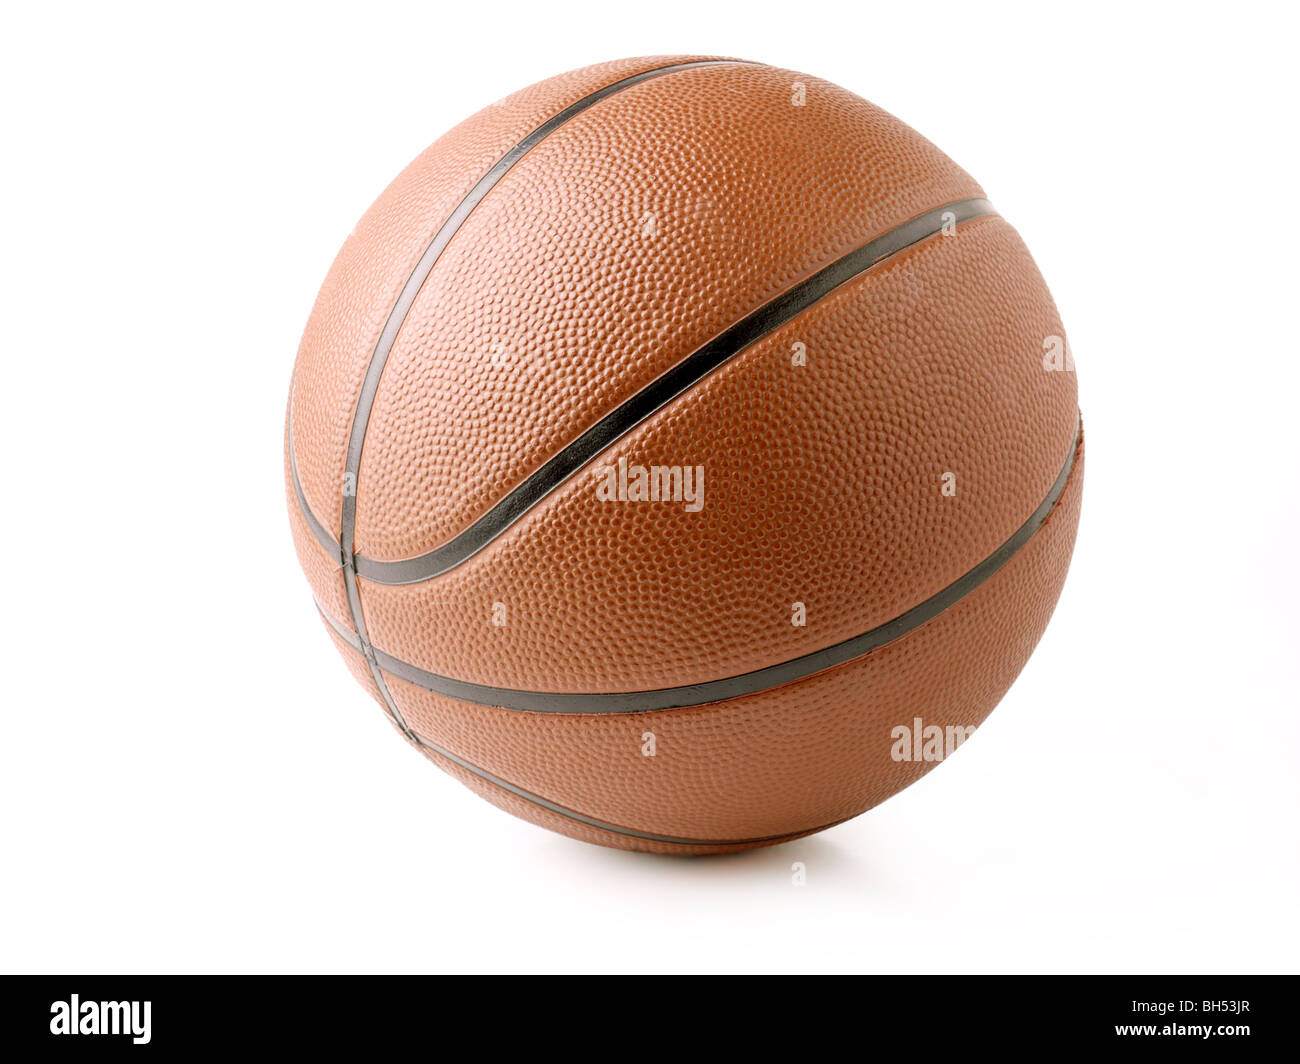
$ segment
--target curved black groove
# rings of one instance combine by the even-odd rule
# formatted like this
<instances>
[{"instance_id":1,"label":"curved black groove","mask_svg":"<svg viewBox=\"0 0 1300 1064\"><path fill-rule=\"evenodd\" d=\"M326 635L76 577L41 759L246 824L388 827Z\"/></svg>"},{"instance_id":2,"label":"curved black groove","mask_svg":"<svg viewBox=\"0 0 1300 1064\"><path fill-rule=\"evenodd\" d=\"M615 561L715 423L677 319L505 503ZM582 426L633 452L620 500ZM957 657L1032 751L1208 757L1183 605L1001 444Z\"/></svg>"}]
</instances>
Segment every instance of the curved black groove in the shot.
<instances>
[{"instance_id":1,"label":"curved black groove","mask_svg":"<svg viewBox=\"0 0 1300 1064\"><path fill-rule=\"evenodd\" d=\"M1066 488L1074 463L1081 430L1078 426L1062 471L1041 503L1015 533L994 552L947 587L892 620L858 636L783 663L731 677L673 688L632 692L565 693L507 689L476 684L434 674L372 647L373 655L381 670L423 689L466 702L531 712L550 713L637 713L703 705L756 693L805 677L862 656L918 628L983 584L1026 544L1044 522ZM321 611L323 618L356 649L363 649L342 623Z\"/></svg>"},{"instance_id":2,"label":"curved black groove","mask_svg":"<svg viewBox=\"0 0 1300 1064\"><path fill-rule=\"evenodd\" d=\"M385 562L356 555L352 559L357 574L375 583L394 585L416 583L441 575L468 559L505 531L540 500L623 435L758 340L804 311L835 289L897 253L940 232L945 226L996 213L986 199L970 199L941 206L893 229L829 265L729 327L608 414L547 461L468 528L439 548L414 558ZM340 549L319 523L309 516L308 521L321 544L333 555ZM355 497L345 500L344 542L348 542L355 525ZM299 489L299 500L306 511L306 501Z\"/></svg>"},{"instance_id":3,"label":"curved black groove","mask_svg":"<svg viewBox=\"0 0 1300 1064\"><path fill-rule=\"evenodd\" d=\"M456 207L437 232L405 284L381 332L364 379L350 434L346 468L351 485L357 485L365 436L383 370L399 331L419 291L443 251L473 210L516 163L555 129L607 97L646 80L682 70L733 63L728 60L703 60L665 66L630 76L592 93L556 114L526 136L490 168ZM356 514L356 494L344 493L341 544L350 545L354 539Z\"/></svg>"},{"instance_id":4,"label":"curved black groove","mask_svg":"<svg viewBox=\"0 0 1300 1064\"><path fill-rule=\"evenodd\" d=\"M293 406L291 389L288 413L288 453L290 469L290 478L302 516L313 536L331 557L338 559L342 565L343 560L340 546L309 506L300 482L293 443Z\"/></svg>"},{"instance_id":5,"label":"curved black groove","mask_svg":"<svg viewBox=\"0 0 1300 1064\"><path fill-rule=\"evenodd\" d=\"M338 549L353 626L376 686L397 726L409 737L414 737L390 694L369 642L357 580L357 558L352 549L355 538L357 485L366 432L386 360L409 311L439 256L476 206L526 153L562 124L611 95L646 80L677 71L742 61L701 60L669 65L635 74L599 89L552 116L517 143L484 174L441 225L408 278L384 326L368 365L350 430L342 504L341 528ZM318 540L324 527L312 516L307 520ZM295 477L295 485L300 501L304 498Z\"/></svg>"},{"instance_id":6,"label":"curved black groove","mask_svg":"<svg viewBox=\"0 0 1300 1064\"><path fill-rule=\"evenodd\" d=\"M418 557L395 561L381 561L357 556L357 573L373 582L384 584L410 584L433 578L464 562L505 531L533 506L622 436L746 348L870 267L941 230L946 221L962 221L994 212L987 200L973 199L943 206L894 229L826 267L725 330L597 422L542 465L477 521L443 546Z\"/></svg>"}]
</instances>

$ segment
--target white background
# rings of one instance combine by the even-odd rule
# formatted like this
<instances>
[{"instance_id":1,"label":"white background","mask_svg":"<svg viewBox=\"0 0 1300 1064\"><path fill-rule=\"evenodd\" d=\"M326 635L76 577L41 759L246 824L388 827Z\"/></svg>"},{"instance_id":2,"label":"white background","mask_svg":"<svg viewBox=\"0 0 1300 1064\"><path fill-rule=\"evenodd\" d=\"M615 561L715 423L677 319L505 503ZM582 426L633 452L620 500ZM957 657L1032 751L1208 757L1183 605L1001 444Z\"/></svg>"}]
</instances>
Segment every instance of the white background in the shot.
<instances>
[{"instance_id":1,"label":"white background","mask_svg":"<svg viewBox=\"0 0 1300 1064\"><path fill-rule=\"evenodd\" d=\"M7 6L0 37L4 441L3 734L0 740L0 969L33 971L812 970L959 971L1294 971L1298 965L1297 472L1295 54L1284 5L1082 5L770 4L653 3L212 5ZM730 858L681 860L621 853L563 839L498 812L405 747L350 676L323 632L291 548L281 486L282 417L293 356L318 285L351 225L402 166L447 128L510 91L569 68L627 55L691 52L735 55L816 73L873 100L920 130L974 174L1033 249L1069 327L1089 439L1084 514L1073 568L1051 628L1011 693L961 755L874 811L810 840ZM791 862L806 862L807 886L791 886Z\"/></svg>"}]
</instances>

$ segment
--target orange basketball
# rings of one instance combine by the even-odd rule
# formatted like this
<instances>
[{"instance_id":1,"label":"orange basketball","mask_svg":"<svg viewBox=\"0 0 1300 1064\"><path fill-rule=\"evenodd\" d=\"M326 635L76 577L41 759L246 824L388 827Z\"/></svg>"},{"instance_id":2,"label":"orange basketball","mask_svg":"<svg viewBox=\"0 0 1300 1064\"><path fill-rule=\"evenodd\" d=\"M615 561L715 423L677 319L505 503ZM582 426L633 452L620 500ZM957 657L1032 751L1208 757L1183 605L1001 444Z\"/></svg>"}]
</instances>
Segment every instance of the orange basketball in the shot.
<instances>
[{"instance_id":1,"label":"orange basketball","mask_svg":"<svg viewBox=\"0 0 1300 1064\"><path fill-rule=\"evenodd\" d=\"M1044 630L1065 578L1079 514L1084 456L1074 374L1057 310L1026 248L968 175L909 127L848 91L806 75L739 60L680 56L631 59L581 69L521 90L449 131L402 172L359 222L328 273L305 331L291 384L285 471L294 544L325 624L349 667L414 747L488 800L527 820L588 842L658 853L721 853L789 840L850 819L908 785L952 751L1002 698Z\"/></svg>"}]
</instances>

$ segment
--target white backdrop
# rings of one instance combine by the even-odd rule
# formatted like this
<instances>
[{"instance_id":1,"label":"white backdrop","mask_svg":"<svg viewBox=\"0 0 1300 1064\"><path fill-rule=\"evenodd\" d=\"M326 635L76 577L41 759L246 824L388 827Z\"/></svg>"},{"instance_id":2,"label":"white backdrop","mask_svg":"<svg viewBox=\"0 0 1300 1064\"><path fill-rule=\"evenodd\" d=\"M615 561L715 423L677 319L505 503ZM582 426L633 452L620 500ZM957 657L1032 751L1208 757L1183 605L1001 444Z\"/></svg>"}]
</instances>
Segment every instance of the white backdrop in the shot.
<instances>
[{"instance_id":1,"label":"white backdrop","mask_svg":"<svg viewBox=\"0 0 1300 1064\"><path fill-rule=\"evenodd\" d=\"M19 971L820 970L955 971L1295 971L1300 943L1296 670L1297 384L1293 23L1280 5L1082 5L792 4L653 3L271 5L10 7L3 17L0 290L3 294L5 539L3 736L0 740L0 968ZM499 813L405 747L347 672L321 627L292 551L281 489L282 418L292 359L319 282L355 220L405 163L451 125L516 88L567 69L625 55L688 52L736 55L808 71L860 93L916 127L975 175L1034 252L1070 330L1089 442L1084 510L1075 561L1054 621L1018 683L960 756L874 811L811 840L709 861L651 858L575 843ZM791 885L792 862L806 863L807 886Z\"/></svg>"}]
</instances>

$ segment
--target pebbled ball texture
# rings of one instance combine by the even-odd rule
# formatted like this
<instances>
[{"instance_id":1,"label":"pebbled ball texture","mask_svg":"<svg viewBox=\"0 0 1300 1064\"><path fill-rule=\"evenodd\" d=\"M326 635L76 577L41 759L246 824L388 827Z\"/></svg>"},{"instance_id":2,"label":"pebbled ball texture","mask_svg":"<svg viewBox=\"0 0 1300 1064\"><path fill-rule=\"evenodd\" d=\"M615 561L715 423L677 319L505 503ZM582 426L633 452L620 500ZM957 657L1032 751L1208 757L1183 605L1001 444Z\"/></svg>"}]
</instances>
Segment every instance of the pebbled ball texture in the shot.
<instances>
[{"instance_id":1,"label":"pebbled ball texture","mask_svg":"<svg viewBox=\"0 0 1300 1064\"><path fill-rule=\"evenodd\" d=\"M385 674L386 691L429 758L505 810L578 839L651 852L717 853L794 838L858 815L935 766L890 757L896 725L977 726L1006 692L1044 630L1066 574L1077 525L1083 468L1074 373L1045 369L1044 342L1065 332L1029 252L1005 220L988 214L897 252L767 333L612 443L479 552L442 575L403 586L356 580L368 640L380 651L432 673L489 687L554 692L636 692L708 682L786 662L872 630L940 592L991 555L1039 508L1075 448L1071 477L1046 522L997 572L932 620L848 663L730 701L641 713L542 713L457 701ZM518 159L465 218L421 285L392 345L370 410L356 485L355 554L387 562L422 555L465 531L567 444L714 337L832 262L917 216L983 193L970 177L914 131L847 91L806 75L736 60L661 74L611 94L561 123ZM435 234L483 175L530 132L589 94L634 74L705 57L648 57L582 69L518 92L448 132L405 170L360 221L329 272L305 332L294 374L284 463L294 543L320 609L336 627L355 633L340 556L313 537L289 475L290 447L307 508L336 541L340 535L348 442L368 366L394 303ZM704 467L705 506L600 502L597 470L619 463ZM383 704L366 658L329 629L356 678ZM806 625L791 624L794 603L806 608Z\"/></svg>"}]
</instances>

